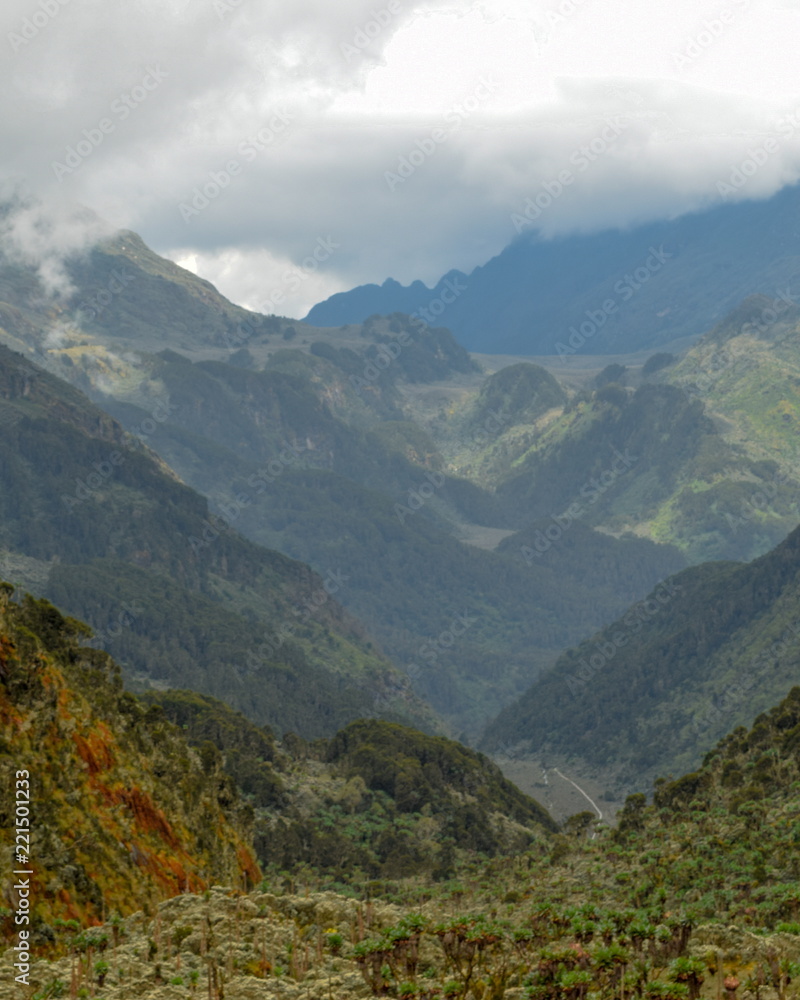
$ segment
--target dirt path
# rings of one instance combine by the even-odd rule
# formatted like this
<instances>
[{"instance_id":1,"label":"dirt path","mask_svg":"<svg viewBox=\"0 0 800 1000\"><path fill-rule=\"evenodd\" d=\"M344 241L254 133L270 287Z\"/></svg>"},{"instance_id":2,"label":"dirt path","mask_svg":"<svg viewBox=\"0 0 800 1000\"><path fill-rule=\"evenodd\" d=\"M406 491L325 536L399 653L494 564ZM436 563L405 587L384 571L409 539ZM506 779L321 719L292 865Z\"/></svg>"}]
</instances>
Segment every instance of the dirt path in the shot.
<instances>
[{"instance_id":1,"label":"dirt path","mask_svg":"<svg viewBox=\"0 0 800 1000\"><path fill-rule=\"evenodd\" d=\"M598 821L603 820L603 814L597 805L583 789L575 782L566 776L555 766L552 770L564 780L568 782L576 788L588 801L597 813Z\"/></svg>"}]
</instances>

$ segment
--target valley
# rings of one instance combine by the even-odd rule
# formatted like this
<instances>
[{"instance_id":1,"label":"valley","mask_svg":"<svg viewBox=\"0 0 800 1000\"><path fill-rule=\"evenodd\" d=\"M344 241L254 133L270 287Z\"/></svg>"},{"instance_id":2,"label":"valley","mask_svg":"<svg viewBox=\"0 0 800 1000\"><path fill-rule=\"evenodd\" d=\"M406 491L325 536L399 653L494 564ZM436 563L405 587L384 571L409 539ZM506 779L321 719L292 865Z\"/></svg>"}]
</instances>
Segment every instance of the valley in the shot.
<instances>
[{"instance_id":1,"label":"valley","mask_svg":"<svg viewBox=\"0 0 800 1000\"><path fill-rule=\"evenodd\" d=\"M35 994L121 997L133 989L171 998L203 987L213 997L349 995L582 998L554 982L600 983L600 994L684 1000L683 983L711 1000L737 974L783 997L798 966L794 853L798 653L800 309L750 296L698 339L631 354L556 356L470 355L445 327L430 329L400 312L335 329L249 313L124 232L71 263L75 306L47 299L34 272L0 261L0 551L4 760L22 744L55 802L83 801L91 824L67 832L67 806L39 813ZM757 873L724 892L719 880L734 850ZM125 786L137 768L150 775L134 806ZM126 275L102 308L88 308L117 273ZM768 821L773 854L758 843ZM719 914L742 929L728 939Z\"/></svg>"},{"instance_id":2,"label":"valley","mask_svg":"<svg viewBox=\"0 0 800 1000\"><path fill-rule=\"evenodd\" d=\"M796 45L800 2L447 0L302 0L4 0L0 99L0 1000L800 1000L800 116Z\"/></svg>"}]
</instances>

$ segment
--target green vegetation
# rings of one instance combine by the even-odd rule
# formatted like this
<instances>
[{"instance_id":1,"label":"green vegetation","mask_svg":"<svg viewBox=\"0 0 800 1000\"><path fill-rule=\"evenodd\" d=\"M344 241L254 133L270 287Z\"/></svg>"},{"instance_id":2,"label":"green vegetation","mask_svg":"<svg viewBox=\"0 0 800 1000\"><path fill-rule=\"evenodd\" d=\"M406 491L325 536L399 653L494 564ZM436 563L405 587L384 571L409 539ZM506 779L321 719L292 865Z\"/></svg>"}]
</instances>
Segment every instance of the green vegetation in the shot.
<instances>
[{"instance_id":1,"label":"green vegetation","mask_svg":"<svg viewBox=\"0 0 800 1000\"><path fill-rule=\"evenodd\" d=\"M0 447L0 549L10 554L9 565L40 567L37 579L19 579L73 614L89 621L98 633L98 643L118 658L129 681L146 686L151 680L194 687L227 698L260 721L313 736L333 733L348 721L373 711L378 701L384 716L435 725L431 712L414 700L403 677L382 657L309 568L244 540L210 515L206 501L182 483L123 429L73 388L0 347L0 415L5 421Z\"/></svg>"},{"instance_id":2,"label":"green vegetation","mask_svg":"<svg viewBox=\"0 0 800 1000\"><path fill-rule=\"evenodd\" d=\"M322 357L284 350L262 371L246 371L216 362L192 363L163 356L152 362L152 385L168 389L171 413L147 441L194 487L211 497L213 509L234 512L234 527L254 541L311 564L323 577L336 572L345 580L334 596L362 621L393 661L409 670L416 691L458 732L472 735L564 648L618 613L661 578L684 565L679 553L669 548L581 532L582 567L555 559L541 565L522 562L519 551L525 541L503 547L500 556L463 545L451 536L452 519L492 523L498 507L490 495L469 482L443 473L444 462L429 434L412 421L389 419L363 424L363 405L347 379ZM557 397L558 386L536 366L522 366L522 388L537 384L545 407ZM130 428L142 427L148 413L130 404L105 400L107 408ZM419 487L434 494L421 507L397 514ZM450 634L460 615L470 623L455 644ZM173 667L167 679L181 687L191 682ZM347 721L340 713L326 731L328 735ZM283 721L282 728L299 728L294 716ZM281 726L274 713L257 718ZM220 697L223 686L202 688ZM202 434L197 429L197 412L203 413ZM490 391L485 404L502 402ZM431 475L441 486L431 490Z\"/></svg>"},{"instance_id":3,"label":"green vegetation","mask_svg":"<svg viewBox=\"0 0 800 1000\"><path fill-rule=\"evenodd\" d=\"M676 544L692 561L757 555L794 528L797 485L787 477L775 484L769 511L755 523L752 518L733 525L729 514L738 511L743 501L774 481L779 467L773 462L752 460L737 444L727 442L706 411L702 401L673 386L645 383L631 396L619 385L607 384L593 394L573 397L562 418L552 423L516 460L497 492L512 507L517 518L540 518L562 514L577 504L586 523L617 531L636 526L638 531L646 530L654 540Z\"/></svg>"},{"instance_id":4,"label":"green vegetation","mask_svg":"<svg viewBox=\"0 0 800 1000\"><path fill-rule=\"evenodd\" d=\"M264 870L281 871L312 868L338 884L359 885L362 878L393 878L426 873L439 880L450 876L455 867L469 857L507 854L522 850L558 829L540 805L513 786L487 758L448 739L430 736L406 727L377 720L361 720L350 724L331 739L308 742L288 733L279 747L269 731L257 727L219 701L180 690L144 694L144 702L159 706L198 749L202 758L226 769L255 810L255 851Z\"/></svg>"},{"instance_id":5,"label":"green vegetation","mask_svg":"<svg viewBox=\"0 0 800 1000\"><path fill-rule=\"evenodd\" d=\"M437 880L422 869L331 889L330 874L305 863L282 873L271 871L260 888L245 895L220 888L168 900L152 914L139 913L84 932L54 921L55 946L50 961L37 960L35 970L39 983L89 983L98 996L116 997L121 989L154 999L164 982L203 983L212 1000L244 1000L248 996L281 992L299 996L387 996L412 1000L501 998L630 1000L733 1000L775 996L787 1000L800 996L800 913L797 794L800 789L800 688L794 688L781 704L758 718L751 730L736 729L709 753L697 772L674 781L657 780L653 805L642 794L629 797L616 831L576 816L559 834L544 833L515 857L464 855L454 861L453 877ZM327 744L330 751L356 768L360 749L371 746L397 752L399 734L392 726L364 722ZM436 757L440 774L459 761L458 752L415 737L401 746ZM308 759L306 780L311 791L320 761Z\"/></svg>"},{"instance_id":6,"label":"green vegetation","mask_svg":"<svg viewBox=\"0 0 800 1000\"><path fill-rule=\"evenodd\" d=\"M689 569L659 586L647 600L634 605L623 617L563 656L516 704L506 709L488 729L483 744L488 747L522 741L537 754L547 749L573 754L640 788L659 771L677 773L695 766L703 752L734 725L745 723L780 699L797 679L800 660L800 625L796 613L800 596L800 529L796 529L779 547L749 564L713 563Z\"/></svg>"},{"instance_id":7,"label":"green vegetation","mask_svg":"<svg viewBox=\"0 0 800 1000\"><path fill-rule=\"evenodd\" d=\"M82 646L91 631L82 622L63 616L52 604L26 595L18 604L13 599L14 587L0 582L0 844L10 858L14 846L15 787L30 789L31 840L28 853L33 860L31 898L36 900L31 928L33 944L42 946L53 940L57 921L97 922L114 907L125 914L188 889L196 891L219 879L250 889L260 874L252 852L252 820L233 783L216 763L205 767L161 712L147 711L122 686L119 669L105 652ZM4 931L9 936L13 926L5 910Z\"/></svg>"},{"instance_id":8,"label":"green vegetation","mask_svg":"<svg viewBox=\"0 0 800 1000\"><path fill-rule=\"evenodd\" d=\"M482 386L468 420L472 430L482 428L494 413L508 415L504 425L531 424L550 409L563 407L567 401L566 394L555 378L539 366L526 363L517 363L501 369L487 379Z\"/></svg>"}]
</instances>

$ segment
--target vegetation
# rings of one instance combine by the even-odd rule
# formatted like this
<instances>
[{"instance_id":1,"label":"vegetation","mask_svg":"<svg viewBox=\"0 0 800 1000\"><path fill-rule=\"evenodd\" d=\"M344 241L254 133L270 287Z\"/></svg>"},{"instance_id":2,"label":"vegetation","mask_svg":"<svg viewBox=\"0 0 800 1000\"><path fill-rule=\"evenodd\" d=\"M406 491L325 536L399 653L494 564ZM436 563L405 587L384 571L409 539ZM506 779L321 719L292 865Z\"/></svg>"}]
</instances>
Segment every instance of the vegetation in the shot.
<instances>
[{"instance_id":1,"label":"vegetation","mask_svg":"<svg viewBox=\"0 0 800 1000\"><path fill-rule=\"evenodd\" d=\"M63 615L50 603L27 596L15 603L11 585L0 583L0 843L7 858L14 852L16 771L25 770L31 793L29 855L32 859L31 898L36 900L31 927L33 944L42 946L54 940L56 921L77 921L84 926L100 922L114 909L125 915L182 891L200 891L219 880L246 890L261 877L252 849L252 814L239 797L235 785L216 762L202 762L160 711L148 711L123 688L119 669L105 652L82 646L91 631L83 623ZM3 913L4 932L10 938L14 925L8 910Z\"/></svg>"},{"instance_id":2,"label":"vegetation","mask_svg":"<svg viewBox=\"0 0 800 1000\"><path fill-rule=\"evenodd\" d=\"M231 530L232 523L212 516L204 499L183 484L141 444L73 388L0 347L0 409L6 418L0 443L0 547L23 573L14 580L90 622L98 634L98 644L117 656L129 681L143 686L153 680L196 687L227 698L252 712L257 720L317 737L379 707L384 715L435 726L431 712L414 700L403 677L375 650L361 628L343 610L320 577L285 556L249 543Z\"/></svg>"},{"instance_id":3,"label":"vegetation","mask_svg":"<svg viewBox=\"0 0 800 1000\"><path fill-rule=\"evenodd\" d=\"M192 486L211 496L216 509L236 511L235 527L254 541L311 564L323 576L337 571L347 582L334 594L369 630L393 661L408 669L415 689L457 732L472 735L564 648L618 613L660 579L684 565L674 549L582 532L582 567L555 559L540 565L520 556L527 536L496 554L465 546L451 536L452 518L492 523L498 511L489 493L442 471L444 463L429 434L411 421L386 419L361 427L351 385L324 358L285 350L263 371L245 371L214 362L195 365L163 358L153 369L153 378L169 389L172 411L152 439L153 445ZM522 366L522 382L513 381L513 392L541 382L541 406L549 406L559 391L555 381L534 366ZM141 426L145 412L106 400L107 407L129 427ZM502 406L503 379L480 406ZM433 495L421 505L412 495L420 489ZM454 620L461 633L457 645L451 636ZM203 434L197 433L197 412L203 413ZM458 615L467 618L469 629L458 624ZM282 728L297 728L293 719Z\"/></svg>"},{"instance_id":4,"label":"vegetation","mask_svg":"<svg viewBox=\"0 0 800 1000\"><path fill-rule=\"evenodd\" d=\"M795 688L782 703L759 718L751 730L737 729L717 745L695 773L674 781L657 781L653 805L642 795L630 796L616 831L576 815L559 834L543 834L530 848L511 857L457 859L455 877L436 881L421 872L331 888L329 875L306 864L280 874L273 871L258 889L246 895L217 888L202 895L183 895L161 904L155 914L137 914L88 930L57 923L50 960L36 960L33 979L43 988L72 981L76 993L85 982L99 996L158 996L164 982L201 985L213 999L237 1000L261 993L404 998L535 998L669 1000L797 997L800 972L800 896L797 891L797 793L800 788L800 688ZM355 753L379 734L360 722L341 738L335 753ZM392 729L379 723L390 748Z\"/></svg>"},{"instance_id":5,"label":"vegetation","mask_svg":"<svg viewBox=\"0 0 800 1000\"><path fill-rule=\"evenodd\" d=\"M332 739L309 742L289 733L278 746L271 733L250 723L221 702L185 691L147 692L144 702L160 706L169 719L182 727L203 758L224 766L255 810L255 848L262 867L275 872L311 868L328 876L333 884L359 885L363 877L380 878L428 874L438 880L451 876L454 867L468 857L497 855L522 850L558 828L540 805L515 788L487 758L454 742L374 719L351 723Z\"/></svg>"},{"instance_id":6,"label":"vegetation","mask_svg":"<svg viewBox=\"0 0 800 1000\"><path fill-rule=\"evenodd\" d=\"M619 531L635 524L656 540L678 545L692 561L752 556L775 544L795 526L796 483L789 477L777 478L776 462L750 459L739 446L725 441L699 398L667 384L645 383L631 396L619 385L607 384L590 395L575 396L561 419L553 422L515 460L497 491L520 519L562 515L577 503L585 522ZM731 523L731 514L738 511L743 502L766 487L770 490L770 510L762 517Z\"/></svg>"},{"instance_id":7,"label":"vegetation","mask_svg":"<svg viewBox=\"0 0 800 1000\"><path fill-rule=\"evenodd\" d=\"M623 617L563 656L515 705L505 710L487 730L484 746L525 741L532 751L561 750L594 762L627 783L646 789L645 779L659 772L679 773L696 766L703 752L734 725L745 723L780 699L796 680L800 655L797 609L800 596L800 529L796 529L779 547L749 564L713 563L691 568L660 585L647 600L636 604Z\"/></svg>"}]
</instances>

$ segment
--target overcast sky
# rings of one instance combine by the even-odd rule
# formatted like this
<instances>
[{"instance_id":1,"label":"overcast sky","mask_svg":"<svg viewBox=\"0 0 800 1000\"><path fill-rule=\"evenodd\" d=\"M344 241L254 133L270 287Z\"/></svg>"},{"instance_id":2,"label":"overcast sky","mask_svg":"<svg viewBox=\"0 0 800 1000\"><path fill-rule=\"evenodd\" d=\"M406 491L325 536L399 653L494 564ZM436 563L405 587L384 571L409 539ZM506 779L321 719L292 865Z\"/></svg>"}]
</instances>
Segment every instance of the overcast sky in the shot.
<instances>
[{"instance_id":1,"label":"overcast sky","mask_svg":"<svg viewBox=\"0 0 800 1000\"><path fill-rule=\"evenodd\" d=\"M469 270L497 253L520 231L552 234L663 217L736 197L764 197L800 176L800 0L490 0L436 3L372 0L4 0L1 13L0 112L2 119L1 181L23 185L53 216L66 221L75 205L87 205L112 224L136 229L153 248L205 276L235 301L266 312L276 291L288 296L278 311L298 317L331 292L388 278L434 282L450 268ZM31 214L14 221L13 242L56 274L56 254L97 234L71 219L42 239Z\"/></svg>"}]
</instances>

